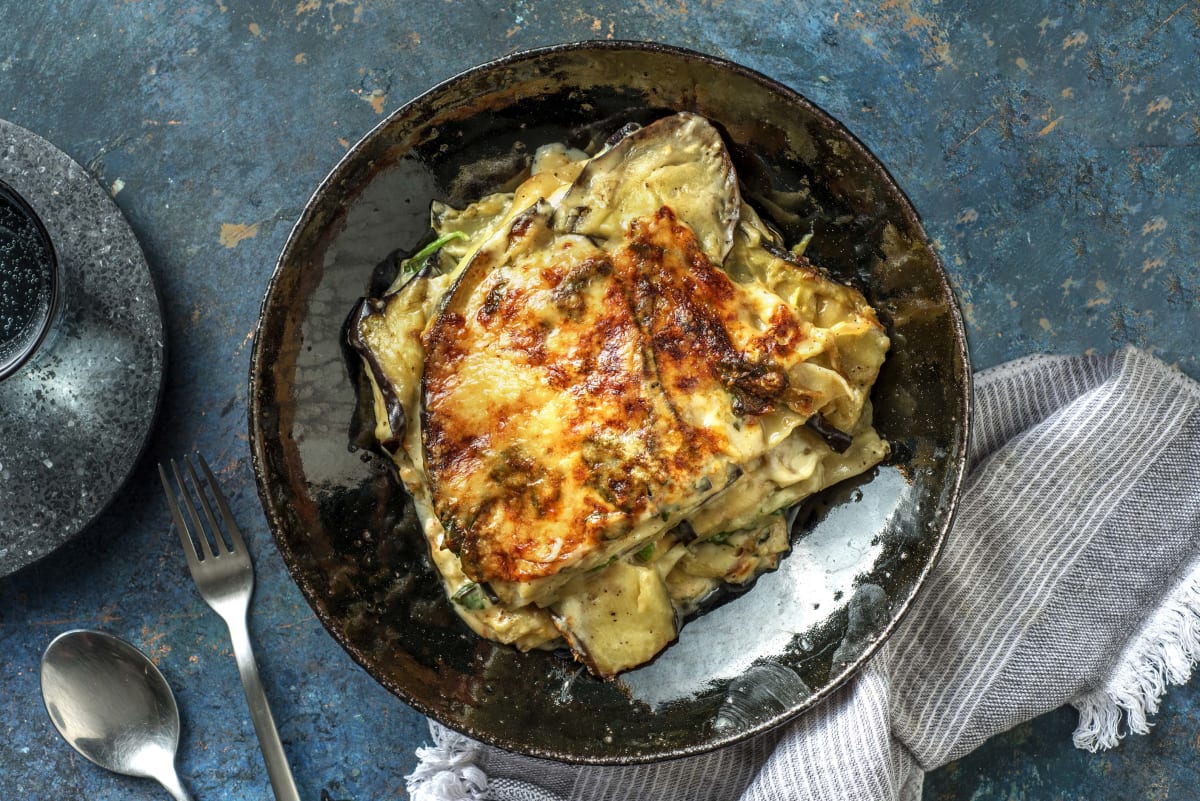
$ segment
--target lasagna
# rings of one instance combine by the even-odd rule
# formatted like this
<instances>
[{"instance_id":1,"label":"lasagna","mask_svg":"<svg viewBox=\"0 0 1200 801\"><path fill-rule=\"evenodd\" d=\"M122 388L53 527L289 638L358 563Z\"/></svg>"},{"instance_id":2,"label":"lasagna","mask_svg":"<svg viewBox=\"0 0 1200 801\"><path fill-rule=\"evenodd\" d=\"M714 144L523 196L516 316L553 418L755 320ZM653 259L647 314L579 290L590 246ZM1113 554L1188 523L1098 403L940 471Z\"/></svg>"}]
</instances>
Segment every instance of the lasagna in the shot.
<instances>
[{"instance_id":1,"label":"lasagna","mask_svg":"<svg viewBox=\"0 0 1200 801\"><path fill-rule=\"evenodd\" d=\"M742 198L735 169L719 131L698 114L680 113L639 128L623 129L595 156L557 144L538 148L528 174L512 192L492 194L460 209L434 202L431 213L434 242L402 263L399 278L381 297L365 299L350 322L350 342L362 356L374 395L376 433L414 502L436 568L459 615L478 635L523 649L567 647L597 676L610 677L651 660L675 639L682 621L721 586L742 585L775 565L790 546L784 512L802 498L879 463L889 451L872 427L869 393L890 343L863 294L823 273L762 220Z\"/></svg>"}]
</instances>

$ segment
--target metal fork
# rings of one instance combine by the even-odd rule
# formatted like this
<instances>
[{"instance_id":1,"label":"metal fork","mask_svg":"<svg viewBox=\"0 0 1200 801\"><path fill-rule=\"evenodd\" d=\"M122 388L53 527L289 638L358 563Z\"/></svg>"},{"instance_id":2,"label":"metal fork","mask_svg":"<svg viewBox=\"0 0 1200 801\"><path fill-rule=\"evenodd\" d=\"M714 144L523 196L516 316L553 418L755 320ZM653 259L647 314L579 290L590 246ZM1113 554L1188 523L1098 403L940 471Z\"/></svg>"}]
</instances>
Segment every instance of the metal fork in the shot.
<instances>
[{"instance_id":1,"label":"metal fork","mask_svg":"<svg viewBox=\"0 0 1200 801\"><path fill-rule=\"evenodd\" d=\"M184 550L192 577L202 597L214 611L223 618L229 630L235 658L276 801L299 801L298 793L258 673L247 626L247 613L254 586L253 566L247 547L216 479L202 456L196 454L206 480L202 482L188 459L183 459L196 498L208 524L207 528L190 496L179 467L171 460L171 469L179 490L177 495L162 464L158 466L170 510ZM226 544L219 524L205 492L205 484L215 501L232 547ZM181 506L187 511L192 527L181 511Z\"/></svg>"}]
</instances>

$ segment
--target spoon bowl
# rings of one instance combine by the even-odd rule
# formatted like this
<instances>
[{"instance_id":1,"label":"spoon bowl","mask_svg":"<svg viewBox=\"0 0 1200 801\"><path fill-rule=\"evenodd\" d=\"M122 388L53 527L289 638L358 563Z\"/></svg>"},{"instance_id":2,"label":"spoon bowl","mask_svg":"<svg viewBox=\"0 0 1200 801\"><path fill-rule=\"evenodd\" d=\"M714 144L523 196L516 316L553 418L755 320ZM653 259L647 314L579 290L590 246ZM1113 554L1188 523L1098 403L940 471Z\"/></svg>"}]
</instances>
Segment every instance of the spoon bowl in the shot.
<instances>
[{"instance_id":1,"label":"spoon bowl","mask_svg":"<svg viewBox=\"0 0 1200 801\"><path fill-rule=\"evenodd\" d=\"M124 640L99 631L73 630L56 637L42 656L40 676L43 699L52 722L65 741L89 761L116 773L156 779L178 801L191 801L174 768L180 729L178 709L171 689L158 669L142 652Z\"/></svg>"}]
</instances>

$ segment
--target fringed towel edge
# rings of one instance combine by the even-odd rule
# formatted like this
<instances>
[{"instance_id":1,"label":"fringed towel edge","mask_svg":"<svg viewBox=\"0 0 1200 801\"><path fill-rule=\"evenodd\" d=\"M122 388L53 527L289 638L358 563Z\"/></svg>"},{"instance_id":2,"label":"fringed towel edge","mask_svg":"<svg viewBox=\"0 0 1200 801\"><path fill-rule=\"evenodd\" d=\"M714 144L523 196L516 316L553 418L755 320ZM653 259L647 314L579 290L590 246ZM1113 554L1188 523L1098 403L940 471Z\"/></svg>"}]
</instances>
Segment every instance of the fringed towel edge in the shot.
<instances>
[{"instance_id":1,"label":"fringed towel edge","mask_svg":"<svg viewBox=\"0 0 1200 801\"><path fill-rule=\"evenodd\" d=\"M485 801L488 797L488 775L475 763L481 753L479 744L462 735L431 722L430 728L435 745L416 748L418 764L412 773L405 777L407 790L412 801Z\"/></svg>"},{"instance_id":2,"label":"fringed towel edge","mask_svg":"<svg viewBox=\"0 0 1200 801\"><path fill-rule=\"evenodd\" d=\"M1151 724L1148 718L1158 712L1161 700L1170 685L1181 685L1188 681L1200 657L1200 563L1196 563L1126 646L1111 675L1102 687L1075 698L1071 703L1079 712L1080 718L1072 739L1076 747L1094 752L1114 747L1124 735L1122 721L1129 733L1148 734Z\"/></svg>"}]
</instances>

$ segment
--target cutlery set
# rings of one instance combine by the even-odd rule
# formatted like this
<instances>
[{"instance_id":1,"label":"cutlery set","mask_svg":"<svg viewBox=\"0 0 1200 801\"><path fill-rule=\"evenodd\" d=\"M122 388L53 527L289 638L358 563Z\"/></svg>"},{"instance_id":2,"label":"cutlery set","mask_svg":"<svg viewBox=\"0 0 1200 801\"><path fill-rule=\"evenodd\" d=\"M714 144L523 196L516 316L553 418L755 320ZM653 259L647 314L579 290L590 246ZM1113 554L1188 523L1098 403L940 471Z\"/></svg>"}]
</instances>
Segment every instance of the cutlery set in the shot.
<instances>
[{"instance_id":1,"label":"cutlery set","mask_svg":"<svg viewBox=\"0 0 1200 801\"><path fill-rule=\"evenodd\" d=\"M124 640L102 632L78 630L62 634L49 645L42 659L41 682L45 706L57 730L76 751L97 765L122 774L157 779L177 801L190 801L173 767L179 736L179 715L170 687L150 659ZM258 672L247 624L247 614L255 583L250 553L214 474L199 454L200 474L185 457L182 469L171 459L170 472L159 463L160 477L192 578L203 599L226 622L251 717L277 801L299 801L298 792Z\"/></svg>"}]
</instances>

